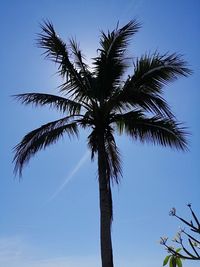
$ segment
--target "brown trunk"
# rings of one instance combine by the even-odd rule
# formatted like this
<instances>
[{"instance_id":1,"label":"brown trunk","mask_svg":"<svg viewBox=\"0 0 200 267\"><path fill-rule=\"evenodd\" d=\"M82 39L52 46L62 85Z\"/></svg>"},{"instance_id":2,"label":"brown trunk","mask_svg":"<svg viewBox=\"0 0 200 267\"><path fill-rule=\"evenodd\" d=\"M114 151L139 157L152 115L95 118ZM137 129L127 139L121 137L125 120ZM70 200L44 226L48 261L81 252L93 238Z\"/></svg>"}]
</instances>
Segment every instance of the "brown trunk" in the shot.
<instances>
[{"instance_id":1,"label":"brown trunk","mask_svg":"<svg viewBox=\"0 0 200 267\"><path fill-rule=\"evenodd\" d=\"M98 143L98 167L99 183L99 187L100 209L100 227L101 247L101 251L102 267L113 267L113 261L112 246L111 233L112 211L112 199L110 186L109 177L107 177L106 166L106 157L105 150L104 137L100 135Z\"/></svg>"}]
</instances>

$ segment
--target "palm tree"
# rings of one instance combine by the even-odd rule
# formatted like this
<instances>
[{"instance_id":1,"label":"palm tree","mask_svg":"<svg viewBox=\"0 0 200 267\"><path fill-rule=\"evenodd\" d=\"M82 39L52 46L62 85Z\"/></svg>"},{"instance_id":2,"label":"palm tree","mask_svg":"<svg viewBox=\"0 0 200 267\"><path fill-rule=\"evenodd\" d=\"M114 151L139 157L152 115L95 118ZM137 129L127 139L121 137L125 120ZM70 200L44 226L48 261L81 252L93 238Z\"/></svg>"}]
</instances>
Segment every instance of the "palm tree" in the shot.
<instances>
[{"instance_id":1,"label":"palm tree","mask_svg":"<svg viewBox=\"0 0 200 267\"><path fill-rule=\"evenodd\" d=\"M139 29L140 25L136 20L132 20L121 28L117 28L110 32L101 32L100 47L97 51L98 55L93 60L93 68L88 67L77 43L74 39L70 39L68 45L57 35L51 22L45 20L41 26L42 31L38 36L38 46L44 49L46 57L57 64L59 75L64 79L59 89L60 95L54 95L43 93L29 93L19 94L15 96L22 104L33 104L37 106L47 106L52 107L62 112L64 117L55 121L50 122L28 133L15 148L15 173L22 174L23 167L35 153L54 143L65 134L69 136L78 136L78 127L91 129L87 140L91 153L91 159L97 158L98 166L98 175L100 211L101 258L103 267L113 267L113 260L111 234L112 214L112 203L111 182L118 183L122 174L120 160L120 154L115 141L114 132L117 131L121 134L125 133L135 140L156 144L181 150L187 150L186 134L185 130L177 121L170 108L162 96L164 86L180 76L186 76L191 73L182 57L175 53L162 55L157 52L150 54L146 54L135 60L131 74L125 79L125 73L129 65L130 58L126 55L128 45L131 38Z\"/></svg>"}]
</instances>

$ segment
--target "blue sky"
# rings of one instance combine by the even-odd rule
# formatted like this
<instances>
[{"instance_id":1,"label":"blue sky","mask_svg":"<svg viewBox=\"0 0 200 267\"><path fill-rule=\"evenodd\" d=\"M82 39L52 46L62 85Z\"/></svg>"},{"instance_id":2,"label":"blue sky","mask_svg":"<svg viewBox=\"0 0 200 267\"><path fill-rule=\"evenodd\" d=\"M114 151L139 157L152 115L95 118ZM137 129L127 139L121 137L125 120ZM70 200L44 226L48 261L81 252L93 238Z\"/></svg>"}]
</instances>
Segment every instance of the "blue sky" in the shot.
<instances>
[{"instance_id":1,"label":"blue sky","mask_svg":"<svg viewBox=\"0 0 200 267\"><path fill-rule=\"evenodd\" d=\"M0 204L0 266L9 267L68 267L100 267L99 236L99 212L96 162L91 163L88 155L86 143L87 133L82 131L79 140L62 140L45 151L37 154L25 169L21 181L13 177L12 149L27 132L60 116L47 108L36 109L22 106L9 97L14 94L26 92L41 92L56 93L61 80L55 75L56 68L53 63L43 59L42 51L35 46L36 33L40 32L39 23L46 18L51 20L60 36L67 41L69 37L76 37L89 62L96 54L100 34L100 30L112 30L118 22L122 25L135 18L142 22L142 29L134 38L129 48L129 53L134 57L157 50L163 52L177 52L183 54L194 72L192 76L178 80L165 89L165 96L179 120L184 122L191 133L189 137L189 152L183 153L149 145L134 143L125 136L116 138L120 148L123 160L123 178L119 186L113 187L114 213L114 221L112 229L115 267L127 266L153 267L162 265L162 261L167 252L158 243L160 236L166 235L173 238L180 223L168 215L169 208L176 206L178 212L184 216L189 216L185 203L192 202L194 208L200 215L199 196L200 181L199 154L200 141L199 136L199 48L199 18L200 4L198 0L182 1L135 0L67 1L39 0L31 1L2 0L0 12L1 32L1 100L2 128L1 133L1 155ZM184 262L184 267L197 267L197 262Z\"/></svg>"}]
</instances>

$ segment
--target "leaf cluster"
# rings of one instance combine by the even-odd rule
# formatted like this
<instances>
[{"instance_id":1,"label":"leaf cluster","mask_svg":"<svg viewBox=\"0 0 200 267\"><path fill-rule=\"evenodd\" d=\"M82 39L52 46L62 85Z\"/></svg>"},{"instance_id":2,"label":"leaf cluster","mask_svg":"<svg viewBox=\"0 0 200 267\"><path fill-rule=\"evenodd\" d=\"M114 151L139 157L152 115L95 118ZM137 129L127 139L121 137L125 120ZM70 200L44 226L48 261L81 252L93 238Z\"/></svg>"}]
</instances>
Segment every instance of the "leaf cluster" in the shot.
<instances>
[{"instance_id":1,"label":"leaf cluster","mask_svg":"<svg viewBox=\"0 0 200 267\"><path fill-rule=\"evenodd\" d=\"M137 33L141 26L136 20L132 20L121 28L117 26L113 31L101 32L100 45L97 56L93 60L93 66L88 66L80 48L75 39L70 39L68 43L64 42L56 32L53 25L50 21L44 21L41 25L41 32L38 36L37 45L44 50L44 56L54 62L63 81L59 88L59 95L54 95L43 93L28 93L16 95L15 98L25 105L46 106L53 108L61 112L64 116L59 120L50 122L27 134L14 149L15 172L21 174L24 166L38 151L54 143L66 134L70 136L77 136L79 127L91 129L88 138L88 145L91 151L92 160L99 150L99 137L103 137L107 177L118 183L122 172L120 154L114 136L115 130L121 134L125 133L135 140L147 142L181 150L187 150L186 129L177 120L163 96L163 87L181 76L188 76L191 72L181 55L175 53L162 55L158 53L145 54L135 60L131 68L131 74L125 79L125 72L129 66L128 62L127 49L131 39Z\"/></svg>"}]
</instances>

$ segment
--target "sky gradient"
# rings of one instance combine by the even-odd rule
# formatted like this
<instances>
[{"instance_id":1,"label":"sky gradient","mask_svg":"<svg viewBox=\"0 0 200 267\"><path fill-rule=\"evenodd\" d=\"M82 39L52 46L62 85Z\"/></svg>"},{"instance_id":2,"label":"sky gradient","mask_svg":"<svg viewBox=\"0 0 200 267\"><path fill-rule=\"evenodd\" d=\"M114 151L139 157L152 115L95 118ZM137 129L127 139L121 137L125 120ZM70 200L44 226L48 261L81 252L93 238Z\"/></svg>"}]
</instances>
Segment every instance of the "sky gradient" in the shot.
<instances>
[{"instance_id":1,"label":"sky gradient","mask_svg":"<svg viewBox=\"0 0 200 267\"><path fill-rule=\"evenodd\" d=\"M2 1L0 11L1 33L1 100L2 128L1 133L1 159L2 173L0 181L0 266L9 267L100 267L98 183L96 162L91 163L86 143L87 132L81 132L79 139L70 140L66 138L36 155L25 169L21 180L13 176L12 149L26 133L49 121L59 118L59 114L47 108L36 109L29 106L25 107L16 102L10 95L28 92L56 93L61 82L56 73L56 66L41 55L43 51L36 46L36 34L40 32L40 24L44 18L52 21L58 34L67 42L69 37L74 37L80 42L80 46L89 63L96 54L99 44L100 31L114 30L118 22L121 26L136 17L142 24L142 28L134 37L129 48L129 54L134 58L146 53L157 51L183 54L193 72L189 78L181 78L165 88L165 96L177 117L189 129L189 152L183 153L155 146L134 143L127 137L116 136L118 145L121 150L123 165L123 178L118 186L113 186L114 218L112 230L115 267L160 267L166 254L163 247L159 244L159 238L164 235L173 238L180 224L176 219L168 216L169 209L175 206L179 214L188 217L189 213L186 204L191 202L195 211L200 215L199 195L200 185L199 151L200 145L199 130L199 100L200 96L199 55L200 2L196 0L186 1L132 0L70 1L36 0L24 1L9 0ZM184 267L197 267L200 262L184 262Z\"/></svg>"}]
</instances>

